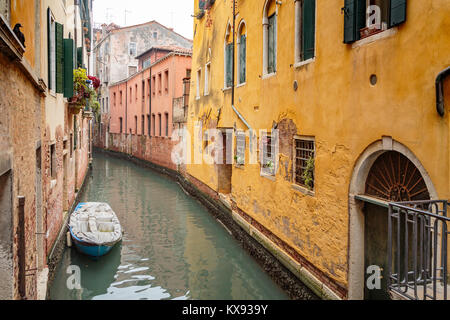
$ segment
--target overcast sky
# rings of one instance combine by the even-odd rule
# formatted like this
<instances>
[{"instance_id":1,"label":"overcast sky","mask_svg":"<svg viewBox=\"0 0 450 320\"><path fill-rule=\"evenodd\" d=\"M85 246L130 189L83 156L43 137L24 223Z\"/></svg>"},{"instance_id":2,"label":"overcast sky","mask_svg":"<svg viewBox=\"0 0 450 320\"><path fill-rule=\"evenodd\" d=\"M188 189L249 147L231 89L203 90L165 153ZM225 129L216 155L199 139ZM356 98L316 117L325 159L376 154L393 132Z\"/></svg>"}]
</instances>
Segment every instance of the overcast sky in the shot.
<instances>
[{"instance_id":1,"label":"overcast sky","mask_svg":"<svg viewBox=\"0 0 450 320\"><path fill-rule=\"evenodd\" d=\"M155 20L164 25L170 28L174 28L176 32L190 39L193 39L193 19L191 16L193 13L193 1L189 0L93 0L94 23L108 23L113 22L121 26L129 26ZM125 13L126 15L126 25L125 22Z\"/></svg>"}]
</instances>

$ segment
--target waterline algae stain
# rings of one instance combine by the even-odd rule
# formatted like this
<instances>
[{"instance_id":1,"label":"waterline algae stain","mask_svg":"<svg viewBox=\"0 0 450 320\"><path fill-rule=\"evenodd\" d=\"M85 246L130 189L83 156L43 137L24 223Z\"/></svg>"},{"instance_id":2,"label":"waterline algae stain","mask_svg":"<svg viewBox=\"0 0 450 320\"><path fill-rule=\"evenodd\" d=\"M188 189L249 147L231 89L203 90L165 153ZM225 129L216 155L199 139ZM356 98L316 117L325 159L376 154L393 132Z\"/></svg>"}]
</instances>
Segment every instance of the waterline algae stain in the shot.
<instances>
[{"instance_id":1,"label":"waterline algae stain","mask_svg":"<svg viewBox=\"0 0 450 320\"><path fill-rule=\"evenodd\" d=\"M96 201L109 203L118 216L124 230L123 241L112 249L107 255L96 261L80 254L73 248L66 248L50 290L50 299L78 300L111 299L150 299L154 300L167 299L217 299L221 300L242 299L287 299L288 297L230 235L207 211L204 207L184 193L177 183L164 176L126 161L98 153L95 157L92 174L88 179L81 202ZM82 289L77 289L74 277L74 265L80 268L79 284ZM67 284L72 275L70 289Z\"/></svg>"}]
</instances>

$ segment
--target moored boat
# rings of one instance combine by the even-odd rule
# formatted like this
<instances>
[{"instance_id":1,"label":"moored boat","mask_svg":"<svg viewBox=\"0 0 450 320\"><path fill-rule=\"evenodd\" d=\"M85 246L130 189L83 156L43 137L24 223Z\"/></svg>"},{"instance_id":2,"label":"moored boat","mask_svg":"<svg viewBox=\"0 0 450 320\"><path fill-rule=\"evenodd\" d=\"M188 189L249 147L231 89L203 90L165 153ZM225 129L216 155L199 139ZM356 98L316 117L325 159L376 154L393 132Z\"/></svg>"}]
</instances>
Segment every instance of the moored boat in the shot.
<instances>
[{"instance_id":1,"label":"moored boat","mask_svg":"<svg viewBox=\"0 0 450 320\"><path fill-rule=\"evenodd\" d=\"M113 248L115 244L121 241L122 237L122 229L119 221L115 213L107 203L88 202L79 204L71 215L69 223L69 229L73 243L78 251L91 257L98 258L108 253Z\"/></svg>"}]
</instances>

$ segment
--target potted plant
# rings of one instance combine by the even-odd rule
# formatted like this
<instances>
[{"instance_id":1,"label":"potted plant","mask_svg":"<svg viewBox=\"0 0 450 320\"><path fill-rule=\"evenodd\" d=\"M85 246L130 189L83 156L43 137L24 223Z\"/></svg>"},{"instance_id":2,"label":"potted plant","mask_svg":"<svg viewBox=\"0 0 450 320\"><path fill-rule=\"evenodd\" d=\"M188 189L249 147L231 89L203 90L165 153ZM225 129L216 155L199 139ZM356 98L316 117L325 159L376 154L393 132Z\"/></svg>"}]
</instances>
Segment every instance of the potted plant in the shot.
<instances>
[{"instance_id":1,"label":"potted plant","mask_svg":"<svg viewBox=\"0 0 450 320\"><path fill-rule=\"evenodd\" d=\"M89 89L87 84L88 78L86 74L86 70L82 68L74 69L74 95L69 101L69 107L72 114L78 114L82 108L86 106L90 95Z\"/></svg>"}]
</instances>

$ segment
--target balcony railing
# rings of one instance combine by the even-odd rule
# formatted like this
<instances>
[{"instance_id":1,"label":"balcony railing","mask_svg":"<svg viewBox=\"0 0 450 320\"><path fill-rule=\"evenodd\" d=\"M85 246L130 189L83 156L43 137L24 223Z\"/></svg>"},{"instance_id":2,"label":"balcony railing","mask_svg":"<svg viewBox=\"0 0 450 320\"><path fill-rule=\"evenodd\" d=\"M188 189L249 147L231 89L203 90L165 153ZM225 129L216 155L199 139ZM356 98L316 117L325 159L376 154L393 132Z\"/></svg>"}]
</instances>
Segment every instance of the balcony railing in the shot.
<instances>
[{"instance_id":1,"label":"balcony railing","mask_svg":"<svg viewBox=\"0 0 450 320\"><path fill-rule=\"evenodd\" d=\"M448 201L418 201L414 202L389 203L388 237L388 286L392 293L401 299L420 300L447 300L449 296L448 283L448 265L447 260L448 226L450 219L447 215Z\"/></svg>"}]
</instances>

